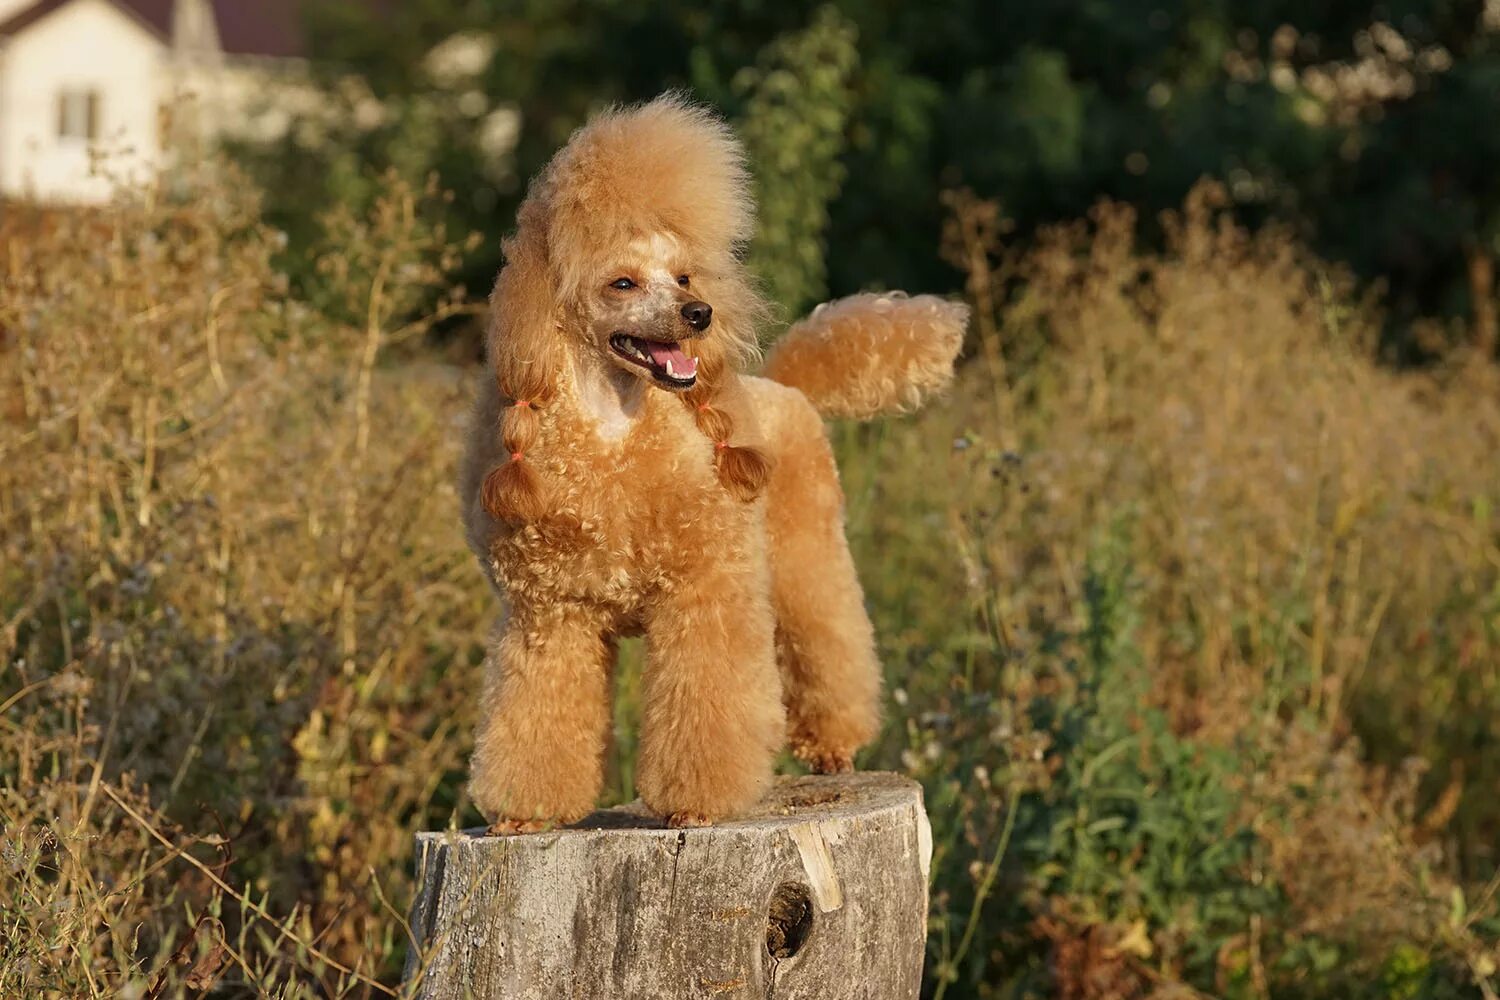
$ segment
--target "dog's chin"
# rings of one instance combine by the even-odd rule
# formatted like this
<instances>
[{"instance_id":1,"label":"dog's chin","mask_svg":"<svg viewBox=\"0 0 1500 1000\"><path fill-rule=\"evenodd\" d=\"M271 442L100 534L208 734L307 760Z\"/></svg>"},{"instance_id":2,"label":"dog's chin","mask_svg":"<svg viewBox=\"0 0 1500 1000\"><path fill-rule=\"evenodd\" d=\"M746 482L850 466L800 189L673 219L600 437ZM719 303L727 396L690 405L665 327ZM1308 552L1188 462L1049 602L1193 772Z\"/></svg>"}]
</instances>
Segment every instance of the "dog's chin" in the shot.
<instances>
[{"instance_id":1,"label":"dog's chin","mask_svg":"<svg viewBox=\"0 0 1500 1000\"><path fill-rule=\"evenodd\" d=\"M696 385L698 359L685 351L680 341L662 341L635 336L622 331L611 334L607 342L607 351L611 359L618 367L665 390L678 393L690 391Z\"/></svg>"}]
</instances>

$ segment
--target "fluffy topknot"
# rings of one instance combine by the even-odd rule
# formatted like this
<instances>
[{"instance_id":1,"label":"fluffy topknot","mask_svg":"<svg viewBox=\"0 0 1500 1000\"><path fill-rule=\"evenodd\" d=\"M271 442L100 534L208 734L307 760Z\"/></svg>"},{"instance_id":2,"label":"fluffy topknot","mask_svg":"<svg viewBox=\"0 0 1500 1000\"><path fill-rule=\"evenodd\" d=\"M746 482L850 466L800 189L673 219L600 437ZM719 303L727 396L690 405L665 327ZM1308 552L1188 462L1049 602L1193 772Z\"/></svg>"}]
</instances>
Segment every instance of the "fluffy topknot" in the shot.
<instances>
[{"instance_id":1,"label":"fluffy topknot","mask_svg":"<svg viewBox=\"0 0 1500 1000\"><path fill-rule=\"evenodd\" d=\"M609 108L576 131L546 169L536 192L548 207L547 239L554 267L565 285L577 288L599 247L621 247L637 236L658 232L672 233L692 258L722 266L753 235L754 211L744 150L725 122L711 111L672 91L644 105Z\"/></svg>"}]
</instances>

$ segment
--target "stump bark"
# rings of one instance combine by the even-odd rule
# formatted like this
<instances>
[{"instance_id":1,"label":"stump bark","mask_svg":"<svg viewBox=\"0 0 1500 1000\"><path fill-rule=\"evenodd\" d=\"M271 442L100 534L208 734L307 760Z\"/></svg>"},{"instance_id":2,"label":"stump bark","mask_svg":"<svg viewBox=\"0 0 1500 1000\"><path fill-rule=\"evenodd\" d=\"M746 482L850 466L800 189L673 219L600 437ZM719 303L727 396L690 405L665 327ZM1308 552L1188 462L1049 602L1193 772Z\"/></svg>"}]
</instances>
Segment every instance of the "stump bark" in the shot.
<instances>
[{"instance_id":1,"label":"stump bark","mask_svg":"<svg viewBox=\"0 0 1500 1000\"><path fill-rule=\"evenodd\" d=\"M742 998L832 1000L917 1000L923 963L931 835L918 784L891 773L782 779L752 814L702 829L669 830L635 805L599 812L572 827L545 833L498 838L475 831L417 834L417 887L410 920L415 943L406 968L406 989L415 998L492 1000Z\"/></svg>"}]
</instances>

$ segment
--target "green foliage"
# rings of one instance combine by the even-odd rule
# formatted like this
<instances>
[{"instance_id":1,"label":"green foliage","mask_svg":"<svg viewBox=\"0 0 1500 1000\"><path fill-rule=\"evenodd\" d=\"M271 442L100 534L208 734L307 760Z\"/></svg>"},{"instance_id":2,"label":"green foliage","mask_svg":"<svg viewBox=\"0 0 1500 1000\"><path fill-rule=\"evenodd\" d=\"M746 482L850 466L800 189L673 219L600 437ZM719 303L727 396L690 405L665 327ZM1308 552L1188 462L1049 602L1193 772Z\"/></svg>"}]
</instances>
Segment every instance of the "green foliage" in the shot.
<instances>
[{"instance_id":1,"label":"green foliage","mask_svg":"<svg viewBox=\"0 0 1500 1000\"><path fill-rule=\"evenodd\" d=\"M941 900L932 961L941 996L950 987L996 996L1000 988L1040 988L1048 981L1029 941L1006 934L986 956L974 954L969 925L1023 926L1030 919L1063 936L1088 927L1115 928L1125 965L1150 957L1196 981L1212 980L1216 964L1252 919L1275 917L1284 906L1274 887L1257 876L1264 847L1245 819L1240 779L1249 764L1239 752L1181 737L1152 700L1149 669L1133 635L1142 595L1131 574L1128 527L1121 521L1100 539L1083 570L1077 629L1055 621L1024 656L1000 654L998 691L981 682L964 698L948 701L930 738L914 728L920 772L931 779L930 800L940 815L954 809L960 816L937 822L951 837L937 852L944 866L937 885L959 898ZM991 860L1011 901L962 873L967 836L986 840L965 783L995 794L1004 819L999 835L1004 848ZM967 901L960 887L969 879L977 883ZM924 678L944 675L934 663L923 670ZM968 909L965 924L953 924Z\"/></svg>"},{"instance_id":2,"label":"green foliage","mask_svg":"<svg viewBox=\"0 0 1500 1000\"><path fill-rule=\"evenodd\" d=\"M733 80L736 91L747 98L738 129L754 165L759 219L751 260L770 297L794 317L826 296L826 235L830 205L836 198L846 173L841 159L853 96L849 81L858 65L857 30L835 7L820 7L805 30L780 37L769 45L754 67L741 71Z\"/></svg>"},{"instance_id":3,"label":"green foliage","mask_svg":"<svg viewBox=\"0 0 1500 1000\"><path fill-rule=\"evenodd\" d=\"M1129 202L1148 218L1175 205L1204 176L1223 181L1243 222L1281 221L1391 295L1389 343L1406 357L1423 356L1464 333L1454 323L1495 290L1469 273L1469 261L1500 254L1500 190L1494 183L1500 103L1500 25L1489 4L1294 4L1279 0L1233 3L952 0L935 8L892 0L840 0L820 6L717 0L622 4L614 0L422 0L385 7L378 18L350 0L319 0L308 12L325 105L300 117L325 123L269 145L240 147L272 193L272 221L293 235L293 260L311 244L310 220L333 201L369 199L370 178L395 165L414 183L434 169L459 196L449 211L453 229L483 231L489 240L462 275L470 287L487 288L499 263L499 234L509 227L524 183L591 110L679 86L718 106L748 131L766 212L760 265L775 296L793 311L824 293L845 294L874 283L920 290L952 288L955 277L931 254L943 225L942 191L967 186L1007 205L1023 240L1051 221L1079 217L1102 195ZM457 36L483 39L492 56L462 81L433 75L432 57ZM375 100L356 124L347 91L361 87ZM1445 320L1414 335L1408 320L1434 313Z\"/></svg>"},{"instance_id":4,"label":"green foliage","mask_svg":"<svg viewBox=\"0 0 1500 1000\"><path fill-rule=\"evenodd\" d=\"M1184 965L1201 976L1252 915L1269 914L1275 902L1275 892L1253 881L1257 840L1240 815L1240 798L1234 787L1246 764L1231 749L1200 744L1175 734L1164 712L1152 706L1146 665L1131 636L1139 592L1133 585L1123 536L1107 539L1085 571L1079 657L1059 664L1066 680L1057 703L1034 705L1033 712L1053 733L1052 749L1061 764L1043 798L1047 812L1038 818L1046 837L1033 842L1039 892L1070 901L1076 916L1126 927L1141 919L1153 930L1168 929L1187 951Z\"/></svg>"}]
</instances>

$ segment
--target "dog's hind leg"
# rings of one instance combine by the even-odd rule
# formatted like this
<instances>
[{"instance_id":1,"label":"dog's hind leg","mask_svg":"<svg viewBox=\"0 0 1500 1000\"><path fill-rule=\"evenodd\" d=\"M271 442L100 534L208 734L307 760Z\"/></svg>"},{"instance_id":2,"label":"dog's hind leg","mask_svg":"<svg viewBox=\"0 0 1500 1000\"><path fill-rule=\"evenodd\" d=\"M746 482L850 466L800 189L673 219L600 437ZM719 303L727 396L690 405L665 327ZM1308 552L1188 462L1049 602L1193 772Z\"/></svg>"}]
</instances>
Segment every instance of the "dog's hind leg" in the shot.
<instances>
[{"instance_id":1,"label":"dog's hind leg","mask_svg":"<svg viewBox=\"0 0 1500 1000\"><path fill-rule=\"evenodd\" d=\"M497 831L516 831L578 820L593 809L602 784L602 761L609 721L608 680L612 645L603 638L601 616L585 606L553 605L543 608L515 607L486 659L485 691L471 768L469 791L476 806Z\"/></svg>"},{"instance_id":2,"label":"dog's hind leg","mask_svg":"<svg viewBox=\"0 0 1500 1000\"><path fill-rule=\"evenodd\" d=\"M854 752L874 738L879 726L880 671L871 625L844 532L843 499L837 468L821 419L800 396L796 405L783 405L783 427L769 489L767 518L770 543L773 605L777 621L777 650L787 702L790 746L795 755L815 771L826 773L852 769Z\"/></svg>"},{"instance_id":3,"label":"dog's hind leg","mask_svg":"<svg viewBox=\"0 0 1500 1000\"><path fill-rule=\"evenodd\" d=\"M773 630L764 553L740 536L734 541L718 538L716 551L704 553L687 577L668 587L651 602L646 621L647 660L642 685L642 724L637 784L644 802L674 825L697 825L740 812L758 800L770 781L775 756L785 736L785 719L774 655Z\"/></svg>"}]
</instances>

